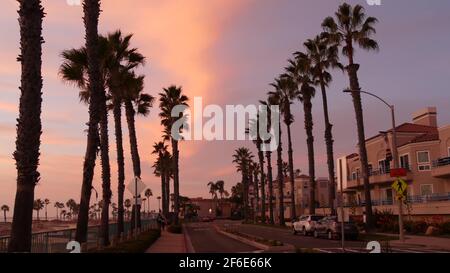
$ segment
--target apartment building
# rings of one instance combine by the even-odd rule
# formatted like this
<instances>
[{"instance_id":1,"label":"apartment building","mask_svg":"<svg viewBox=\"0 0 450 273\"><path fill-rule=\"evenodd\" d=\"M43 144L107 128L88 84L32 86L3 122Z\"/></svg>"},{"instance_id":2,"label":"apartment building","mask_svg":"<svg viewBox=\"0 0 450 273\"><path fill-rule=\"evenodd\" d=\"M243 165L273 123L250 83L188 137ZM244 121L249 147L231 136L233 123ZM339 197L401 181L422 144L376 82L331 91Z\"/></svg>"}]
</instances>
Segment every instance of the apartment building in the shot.
<instances>
[{"instance_id":1,"label":"apartment building","mask_svg":"<svg viewBox=\"0 0 450 273\"><path fill-rule=\"evenodd\" d=\"M396 129L397 135L397 146L400 165L407 170L407 175L403 179L408 183L408 204L406 213L415 216L429 216L433 215L450 216L450 125L438 127L437 120L437 112L435 107L428 107L413 114L412 122L399 125ZM388 209L398 214L395 195L391 187L393 180L390 175L390 171L393 167L392 148L392 130L384 131L366 140L366 146L368 154L371 197L374 209L384 210ZM345 203L349 206L356 206L360 209L353 209L354 213L362 213L362 207L365 202L363 183L361 176L361 168L360 159L358 153L352 153L337 160L338 191L342 182L342 189L345 194Z\"/></svg>"},{"instance_id":2,"label":"apartment building","mask_svg":"<svg viewBox=\"0 0 450 273\"><path fill-rule=\"evenodd\" d=\"M301 174L297 171L294 183L294 194L295 198L296 214L300 215L308 213L310 194L310 187L309 176ZM325 214L329 213L328 196L329 182L328 178L318 178L316 181L316 204L317 212L325 215ZM283 190L284 196L283 200L284 210L284 215L285 219L290 219L291 215L291 185L289 177L285 177ZM276 179L273 183L273 197L274 217L278 222L279 216L279 207L280 203L279 197L278 182ZM265 189L266 193L266 216L269 217L269 190L267 184ZM251 204L255 205L254 192L252 187L250 191L252 203ZM258 208L262 208L260 204Z\"/></svg>"}]
</instances>

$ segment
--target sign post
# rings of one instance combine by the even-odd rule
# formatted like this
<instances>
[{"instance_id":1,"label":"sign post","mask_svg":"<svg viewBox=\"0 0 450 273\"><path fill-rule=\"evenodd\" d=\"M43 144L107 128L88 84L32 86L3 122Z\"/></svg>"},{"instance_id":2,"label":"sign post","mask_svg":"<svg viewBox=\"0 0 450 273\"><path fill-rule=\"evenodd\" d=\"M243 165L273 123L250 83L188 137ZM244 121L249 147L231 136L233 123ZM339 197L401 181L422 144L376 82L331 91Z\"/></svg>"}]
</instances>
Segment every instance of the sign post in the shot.
<instances>
[{"instance_id":1,"label":"sign post","mask_svg":"<svg viewBox=\"0 0 450 273\"><path fill-rule=\"evenodd\" d=\"M128 191L134 195L135 202L135 238L137 238L138 217L138 206L140 202L139 197L140 194L145 190L146 186L139 177L135 177L127 186Z\"/></svg>"},{"instance_id":2,"label":"sign post","mask_svg":"<svg viewBox=\"0 0 450 273\"><path fill-rule=\"evenodd\" d=\"M402 179L401 178L402 176L406 176L406 169L400 168L402 169L395 169L391 170L391 177L396 177L396 181L392 184L392 188L396 191L396 198L399 203L399 228L400 240L404 242L403 221L403 202L406 198L407 192L407 183Z\"/></svg>"}]
</instances>

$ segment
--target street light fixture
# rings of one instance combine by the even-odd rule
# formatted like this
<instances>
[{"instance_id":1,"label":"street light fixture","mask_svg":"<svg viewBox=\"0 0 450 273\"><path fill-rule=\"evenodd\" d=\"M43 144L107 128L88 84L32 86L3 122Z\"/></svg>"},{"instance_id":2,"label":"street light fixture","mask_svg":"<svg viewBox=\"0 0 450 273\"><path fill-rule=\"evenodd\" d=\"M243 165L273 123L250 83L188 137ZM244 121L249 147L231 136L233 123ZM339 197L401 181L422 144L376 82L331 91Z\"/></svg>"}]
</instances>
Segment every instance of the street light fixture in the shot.
<instances>
[{"instance_id":1,"label":"street light fixture","mask_svg":"<svg viewBox=\"0 0 450 273\"><path fill-rule=\"evenodd\" d=\"M400 167L399 158L398 156L397 141L396 123L395 118L395 106L391 104L390 104L385 100L378 96L372 93L366 91L360 90L351 90L347 89L342 92L347 93L352 93L356 92L366 94L368 95L376 98L382 102L389 108L391 112L392 126L392 135L393 133L392 140L392 151L394 159L394 168L397 169ZM399 232L400 240L404 242L403 220L403 207L402 200L398 200L399 202Z\"/></svg>"}]
</instances>

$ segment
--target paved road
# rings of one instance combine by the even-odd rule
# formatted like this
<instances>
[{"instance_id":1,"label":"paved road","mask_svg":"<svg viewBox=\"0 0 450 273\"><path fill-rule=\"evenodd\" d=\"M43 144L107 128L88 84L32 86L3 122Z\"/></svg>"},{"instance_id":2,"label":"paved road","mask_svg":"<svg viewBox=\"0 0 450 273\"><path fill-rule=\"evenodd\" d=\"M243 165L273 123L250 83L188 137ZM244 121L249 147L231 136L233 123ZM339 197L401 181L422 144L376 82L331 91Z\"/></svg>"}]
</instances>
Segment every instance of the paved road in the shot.
<instances>
[{"instance_id":1,"label":"paved road","mask_svg":"<svg viewBox=\"0 0 450 273\"><path fill-rule=\"evenodd\" d=\"M342 253L344 252L341 247L341 242L337 240L331 240L318 238L318 239L308 236L307 237L300 235L293 235L292 230L254 225L243 225L239 222L227 221L217 221L216 224L221 227L226 227L234 229L244 233L250 234L268 239L277 240L287 244L293 245L299 248L312 249L324 253ZM381 250L384 254L385 252L394 253L449 253L448 251L437 249L426 249L422 247L390 247L386 250L386 245L382 243ZM370 252L366 248L368 242L358 241L345 241L346 253L366 253Z\"/></svg>"},{"instance_id":2,"label":"paved road","mask_svg":"<svg viewBox=\"0 0 450 273\"><path fill-rule=\"evenodd\" d=\"M228 237L221 234L217 232L212 223L192 223L186 225L186 231L191 241L193 247L196 253L239 253L258 252L259 250L251 246L247 245Z\"/></svg>"},{"instance_id":3,"label":"paved road","mask_svg":"<svg viewBox=\"0 0 450 273\"><path fill-rule=\"evenodd\" d=\"M222 227L230 227L244 233L250 234L268 239L277 240L287 244L290 244L300 248L340 248L341 244L339 240L316 239L311 236L293 235L292 231L288 229L275 228L262 226L252 225L243 225L238 222L228 221L217 221L216 224ZM349 247L354 247L358 248L365 247L364 242L350 241L345 243Z\"/></svg>"}]
</instances>

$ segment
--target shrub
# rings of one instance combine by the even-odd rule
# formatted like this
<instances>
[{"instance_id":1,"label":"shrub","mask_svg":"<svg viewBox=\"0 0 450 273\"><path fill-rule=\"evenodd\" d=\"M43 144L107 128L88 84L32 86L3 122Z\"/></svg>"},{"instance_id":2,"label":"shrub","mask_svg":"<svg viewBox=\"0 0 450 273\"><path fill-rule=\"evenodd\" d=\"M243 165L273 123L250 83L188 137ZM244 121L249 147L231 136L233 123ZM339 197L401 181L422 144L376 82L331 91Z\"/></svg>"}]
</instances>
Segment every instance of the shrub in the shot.
<instances>
[{"instance_id":1,"label":"shrub","mask_svg":"<svg viewBox=\"0 0 450 273\"><path fill-rule=\"evenodd\" d=\"M182 229L181 225L177 225L173 224L168 226L167 230L169 233L180 234L182 233Z\"/></svg>"},{"instance_id":2,"label":"shrub","mask_svg":"<svg viewBox=\"0 0 450 273\"><path fill-rule=\"evenodd\" d=\"M161 233L160 230L150 230L140 234L138 237L138 240L134 240L123 242L116 246L106 248L101 250L97 249L88 252L99 253L143 253L159 238Z\"/></svg>"},{"instance_id":3,"label":"shrub","mask_svg":"<svg viewBox=\"0 0 450 273\"><path fill-rule=\"evenodd\" d=\"M414 225L413 223L411 233L416 234L425 233L428 227L428 224L424 221L417 221L419 222L414 222Z\"/></svg>"},{"instance_id":4,"label":"shrub","mask_svg":"<svg viewBox=\"0 0 450 273\"><path fill-rule=\"evenodd\" d=\"M446 234L450 234L450 222L444 222L446 223L442 223L440 226L440 230L442 231L442 233Z\"/></svg>"}]
</instances>

